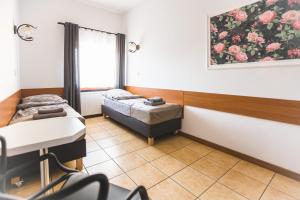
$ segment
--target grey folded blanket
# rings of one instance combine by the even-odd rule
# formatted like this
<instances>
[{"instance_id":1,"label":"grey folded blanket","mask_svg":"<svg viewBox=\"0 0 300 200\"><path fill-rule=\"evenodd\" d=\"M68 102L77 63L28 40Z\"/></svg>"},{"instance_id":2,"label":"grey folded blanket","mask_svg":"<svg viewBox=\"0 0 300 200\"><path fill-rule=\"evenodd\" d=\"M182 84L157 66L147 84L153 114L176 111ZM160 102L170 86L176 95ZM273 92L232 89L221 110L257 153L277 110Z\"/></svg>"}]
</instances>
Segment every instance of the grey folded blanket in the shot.
<instances>
[{"instance_id":1,"label":"grey folded blanket","mask_svg":"<svg viewBox=\"0 0 300 200\"><path fill-rule=\"evenodd\" d=\"M150 102L163 102L164 101L163 98L159 97L154 97L146 99Z\"/></svg>"},{"instance_id":2,"label":"grey folded blanket","mask_svg":"<svg viewBox=\"0 0 300 200\"><path fill-rule=\"evenodd\" d=\"M157 106L166 104L166 102L165 101L155 102L151 102L147 100L143 102L145 103L143 104L150 106Z\"/></svg>"},{"instance_id":3,"label":"grey folded blanket","mask_svg":"<svg viewBox=\"0 0 300 200\"><path fill-rule=\"evenodd\" d=\"M62 108L49 108L47 109L40 109L38 110L38 114L43 114L58 113L62 112L65 110Z\"/></svg>"},{"instance_id":4,"label":"grey folded blanket","mask_svg":"<svg viewBox=\"0 0 300 200\"><path fill-rule=\"evenodd\" d=\"M40 114L38 113L33 115L33 120L45 119L50 118L60 117L64 117L68 115L67 114L64 110L63 112L56 113Z\"/></svg>"}]
</instances>

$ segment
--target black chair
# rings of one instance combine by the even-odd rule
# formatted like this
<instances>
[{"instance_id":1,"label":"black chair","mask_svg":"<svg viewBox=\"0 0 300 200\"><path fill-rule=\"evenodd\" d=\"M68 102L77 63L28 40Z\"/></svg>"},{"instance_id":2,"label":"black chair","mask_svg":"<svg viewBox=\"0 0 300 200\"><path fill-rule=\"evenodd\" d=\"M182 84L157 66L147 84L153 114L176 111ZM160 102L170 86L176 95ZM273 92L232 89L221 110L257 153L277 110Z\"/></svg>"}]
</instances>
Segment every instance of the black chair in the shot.
<instances>
[{"instance_id":1,"label":"black chair","mask_svg":"<svg viewBox=\"0 0 300 200\"><path fill-rule=\"evenodd\" d=\"M106 176L102 174L89 175L85 174L73 169L68 168L59 162L55 154L51 153L40 157L40 158L28 163L10 170L6 170L6 143L4 138L0 136L1 144L2 148L1 157L1 164L0 183L1 191L5 192L6 179L10 178L16 173L29 167L35 164L38 164L42 161L46 160L53 161L57 168L63 171L66 174L51 183L40 191L27 199L30 200L78 200L138 200L149 200L149 198L145 187L141 186L137 187L135 190L131 191L109 183L109 182ZM25 200L20 198L19 198L2 193L0 193L0 200ZM51 190L60 183L64 183L63 184L62 188L58 191L48 195L45 195L47 191Z\"/></svg>"},{"instance_id":2,"label":"black chair","mask_svg":"<svg viewBox=\"0 0 300 200\"><path fill-rule=\"evenodd\" d=\"M6 192L6 180L5 175L7 167L7 158L6 145L6 141L4 137L0 136L1 148L0 166L0 192Z\"/></svg>"}]
</instances>

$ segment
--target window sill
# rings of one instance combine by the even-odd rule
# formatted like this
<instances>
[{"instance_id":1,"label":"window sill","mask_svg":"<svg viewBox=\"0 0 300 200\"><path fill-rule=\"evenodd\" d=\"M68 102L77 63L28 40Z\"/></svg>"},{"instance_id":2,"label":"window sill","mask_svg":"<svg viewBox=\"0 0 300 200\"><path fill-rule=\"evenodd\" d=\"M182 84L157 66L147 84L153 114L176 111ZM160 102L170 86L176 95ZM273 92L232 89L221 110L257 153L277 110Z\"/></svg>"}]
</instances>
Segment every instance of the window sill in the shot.
<instances>
[{"instance_id":1,"label":"window sill","mask_svg":"<svg viewBox=\"0 0 300 200\"><path fill-rule=\"evenodd\" d=\"M102 91L106 91L114 88L81 88L80 91L83 92L93 92Z\"/></svg>"}]
</instances>

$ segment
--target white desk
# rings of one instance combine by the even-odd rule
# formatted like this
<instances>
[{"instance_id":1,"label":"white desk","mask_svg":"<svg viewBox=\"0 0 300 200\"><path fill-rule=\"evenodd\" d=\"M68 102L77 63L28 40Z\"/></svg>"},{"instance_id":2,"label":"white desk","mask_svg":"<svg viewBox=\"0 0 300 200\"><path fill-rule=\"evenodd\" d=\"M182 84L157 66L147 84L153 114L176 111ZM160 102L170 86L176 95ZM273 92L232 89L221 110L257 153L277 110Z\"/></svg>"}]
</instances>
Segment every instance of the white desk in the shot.
<instances>
[{"instance_id":1,"label":"white desk","mask_svg":"<svg viewBox=\"0 0 300 200\"><path fill-rule=\"evenodd\" d=\"M23 122L12 125L6 127L0 128L0 134L6 139L7 145L7 156L9 157L21 154L39 150L40 151L40 155L44 155L48 153L48 148L65 144L73 142L85 134L85 125L81 123L79 119L75 118L63 117L53 118L48 119L38 120ZM42 188L49 184L50 179L49 176L49 166L48 159L40 163L41 177L41 182Z\"/></svg>"}]
</instances>

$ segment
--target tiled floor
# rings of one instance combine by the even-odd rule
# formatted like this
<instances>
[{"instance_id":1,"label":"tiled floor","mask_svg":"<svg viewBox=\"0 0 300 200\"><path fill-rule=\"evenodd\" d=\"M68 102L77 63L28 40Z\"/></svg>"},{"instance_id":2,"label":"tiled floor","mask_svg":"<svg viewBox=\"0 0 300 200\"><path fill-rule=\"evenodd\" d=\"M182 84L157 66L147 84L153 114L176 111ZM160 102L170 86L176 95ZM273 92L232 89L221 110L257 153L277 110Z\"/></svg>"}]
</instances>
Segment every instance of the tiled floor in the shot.
<instances>
[{"instance_id":1,"label":"tiled floor","mask_svg":"<svg viewBox=\"0 0 300 200\"><path fill-rule=\"evenodd\" d=\"M152 200L187 200L191 199L206 200L300 200L300 183L294 180L275 173L271 171L216 150L181 136L171 136L167 138L158 140L154 146L147 146L146 139L108 120L98 118L87 119L87 156L84 160L84 172L89 173L104 173L109 177L110 182L132 190L138 185L145 185ZM27 196L31 193L39 189L38 176L27 181L23 187L17 189L13 189L9 192L22 196Z\"/></svg>"}]
</instances>

